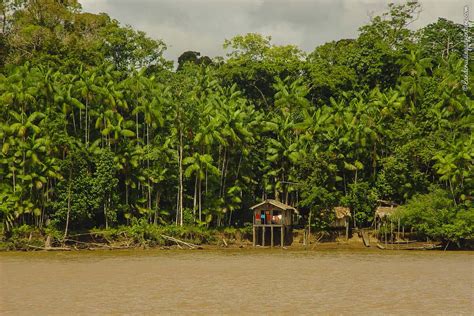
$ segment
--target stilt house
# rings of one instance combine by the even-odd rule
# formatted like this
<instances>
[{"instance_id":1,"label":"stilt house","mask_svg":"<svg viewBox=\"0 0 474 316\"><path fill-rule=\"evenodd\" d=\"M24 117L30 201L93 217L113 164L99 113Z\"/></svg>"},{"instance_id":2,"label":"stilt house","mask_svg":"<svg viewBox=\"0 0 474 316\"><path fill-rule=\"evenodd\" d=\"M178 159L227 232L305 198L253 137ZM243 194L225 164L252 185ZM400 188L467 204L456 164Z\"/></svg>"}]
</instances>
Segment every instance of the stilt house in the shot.
<instances>
[{"instance_id":1,"label":"stilt house","mask_svg":"<svg viewBox=\"0 0 474 316\"><path fill-rule=\"evenodd\" d=\"M381 223L389 219L396 210L398 206L399 205L395 203L390 201L378 200L379 205L376 210L375 213L374 219L375 223L375 227L376 229L380 229L380 227Z\"/></svg>"},{"instance_id":2,"label":"stilt house","mask_svg":"<svg viewBox=\"0 0 474 316\"><path fill-rule=\"evenodd\" d=\"M253 211L253 246L259 245L264 246L273 246L277 245L282 247L287 245L291 245L292 241L292 228L294 217L298 213L295 208L278 201L270 199L266 200L249 208Z\"/></svg>"}]
</instances>

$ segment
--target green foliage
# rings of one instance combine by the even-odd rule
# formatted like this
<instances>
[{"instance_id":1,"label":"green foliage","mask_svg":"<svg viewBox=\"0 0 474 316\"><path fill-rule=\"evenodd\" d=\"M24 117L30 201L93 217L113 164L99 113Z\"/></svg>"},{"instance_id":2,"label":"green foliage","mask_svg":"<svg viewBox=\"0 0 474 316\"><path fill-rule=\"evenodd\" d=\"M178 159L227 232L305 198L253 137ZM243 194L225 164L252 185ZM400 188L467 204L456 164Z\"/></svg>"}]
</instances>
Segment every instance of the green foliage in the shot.
<instances>
[{"instance_id":1,"label":"green foliage","mask_svg":"<svg viewBox=\"0 0 474 316\"><path fill-rule=\"evenodd\" d=\"M460 246L467 240L471 240L474 236L474 209L470 201L460 205L455 205L448 192L439 188L433 190L429 193L415 196L404 205L396 216L400 217L403 224L415 230L421 237L425 237L446 242L453 242Z\"/></svg>"},{"instance_id":2,"label":"green foliage","mask_svg":"<svg viewBox=\"0 0 474 316\"><path fill-rule=\"evenodd\" d=\"M197 244L209 244L215 242L215 232L206 228L188 225L184 226L176 226L172 225L162 226L157 226L149 223L144 219L136 220L135 218L129 226L119 226L115 228L104 231L100 230L101 234L104 233L107 238L119 241L124 238L128 241L131 239L136 244L145 246L167 245L171 243L162 236L164 235Z\"/></svg>"},{"instance_id":3,"label":"green foliage","mask_svg":"<svg viewBox=\"0 0 474 316\"><path fill-rule=\"evenodd\" d=\"M373 220L378 197L377 193L375 189L370 187L369 183L365 182L357 182L349 185L349 190L348 195L341 199L343 205L349 206L352 211L355 221L359 227L364 226L370 225Z\"/></svg>"},{"instance_id":4,"label":"green foliage","mask_svg":"<svg viewBox=\"0 0 474 316\"><path fill-rule=\"evenodd\" d=\"M459 46L447 47L449 41L460 39L460 26L443 19L416 32L408 26L418 15L419 3L389 4L387 12L372 18L369 24L361 27L358 38L323 44L307 55L294 45L274 45L269 37L253 34L238 35L224 43L228 55L213 61L197 52L187 51L181 55L176 72L162 55L167 45L106 16L82 12L77 1L38 0L34 1L2 1L0 8L5 13L0 44L0 217L5 235L25 224L41 229L54 229L66 237L70 232L104 227L118 238L122 230L137 242L163 244L161 233L203 242L212 238L205 231L214 228L242 226L252 218L248 208L262 198L273 198L298 207L303 219L314 228L325 231L333 219L331 209L340 205L350 206L357 226L371 225L377 198L410 204L412 225L420 234L458 242L471 238L472 218L469 207L474 187L472 163L473 94L462 89L463 62ZM419 205L430 202L423 198L433 184L443 189L443 199L428 207L430 214ZM237 233L231 227L225 234Z\"/></svg>"},{"instance_id":5,"label":"green foliage","mask_svg":"<svg viewBox=\"0 0 474 316\"><path fill-rule=\"evenodd\" d=\"M457 24L444 18L438 18L438 21L430 24L420 30L420 40L424 55L428 57L440 59L448 59L450 55L455 54L460 59L463 55L463 31L463 27L461 24Z\"/></svg>"}]
</instances>

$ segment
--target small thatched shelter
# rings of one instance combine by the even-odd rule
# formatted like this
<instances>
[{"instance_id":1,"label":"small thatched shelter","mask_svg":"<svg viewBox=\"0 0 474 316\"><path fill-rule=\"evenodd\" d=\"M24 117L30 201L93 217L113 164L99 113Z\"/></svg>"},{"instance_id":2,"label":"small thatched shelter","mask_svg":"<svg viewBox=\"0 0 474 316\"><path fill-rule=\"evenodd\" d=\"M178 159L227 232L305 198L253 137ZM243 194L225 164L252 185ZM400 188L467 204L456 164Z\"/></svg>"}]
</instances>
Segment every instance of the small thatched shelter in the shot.
<instances>
[{"instance_id":1,"label":"small thatched shelter","mask_svg":"<svg viewBox=\"0 0 474 316\"><path fill-rule=\"evenodd\" d=\"M345 228L346 233L345 234L347 240L349 233L350 221L351 217L351 213L349 208L348 207L336 206L338 207L334 207L333 211L335 216L335 220L332 222L330 226L337 229Z\"/></svg>"},{"instance_id":2,"label":"small thatched shelter","mask_svg":"<svg viewBox=\"0 0 474 316\"><path fill-rule=\"evenodd\" d=\"M379 205L376 210L375 213L375 218L378 219L383 220L393 215L393 214L396 210L398 206L398 204L394 202L383 200L379 200L377 201Z\"/></svg>"},{"instance_id":3,"label":"small thatched shelter","mask_svg":"<svg viewBox=\"0 0 474 316\"><path fill-rule=\"evenodd\" d=\"M259 245L266 246L266 240L270 241L270 246L274 246L275 243L282 246L291 244L292 234L291 234L293 222L293 215L299 212L293 207L276 200L268 199L249 208L254 211L253 222L253 245Z\"/></svg>"},{"instance_id":4,"label":"small thatched shelter","mask_svg":"<svg viewBox=\"0 0 474 316\"><path fill-rule=\"evenodd\" d=\"M398 204L397 204L393 202L382 200L378 200L379 205L376 209L374 219L375 223L375 227L378 231L379 230L382 223L388 221L390 218L395 212L397 210Z\"/></svg>"},{"instance_id":5,"label":"small thatched shelter","mask_svg":"<svg viewBox=\"0 0 474 316\"><path fill-rule=\"evenodd\" d=\"M335 221L333 222L331 226L334 227L346 227L349 223L349 221L351 217L351 213L349 208L347 207L338 206L333 209L335 217Z\"/></svg>"},{"instance_id":6,"label":"small thatched shelter","mask_svg":"<svg viewBox=\"0 0 474 316\"><path fill-rule=\"evenodd\" d=\"M385 206L378 206L375 213L375 217L381 220L383 220L388 217L392 216L395 211L396 211L397 207L392 207L394 206L389 207Z\"/></svg>"}]
</instances>

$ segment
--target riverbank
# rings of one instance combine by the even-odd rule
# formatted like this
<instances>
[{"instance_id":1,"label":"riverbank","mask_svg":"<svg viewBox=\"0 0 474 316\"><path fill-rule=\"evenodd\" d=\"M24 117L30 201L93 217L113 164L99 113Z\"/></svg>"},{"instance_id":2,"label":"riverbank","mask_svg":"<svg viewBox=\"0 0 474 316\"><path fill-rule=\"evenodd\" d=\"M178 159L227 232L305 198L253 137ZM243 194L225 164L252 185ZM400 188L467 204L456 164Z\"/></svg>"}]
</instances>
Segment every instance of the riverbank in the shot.
<instances>
[{"instance_id":1,"label":"riverbank","mask_svg":"<svg viewBox=\"0 0 474 316\"><path fill-rule=\"evenodd\" d=\"M86 231L69 232L65 237L63 232L52 229L39 229L35 227L24 225L13 229L7 234L0 235L0 250L14 250L23 251L46 250L52 251L57 250L65 250L130 249L139 248L143 249L152 248L161 248L165 249L180 248L196 249L205 245L214 247L225 246L245 245L249 243L249 237L252 231L247 228L235 228L209 229L205 227L191 226L160 226L147 223L138 223L140 224L104 229L93 229Z\"/></svg>"},{"instance_id":2,"label":"riverbank","mask_svg":"<svg viewBox=\"0 0 474 316\"><path fill-rule=\"evenodd\" d=\"M158 226L150 224L135 226L125 226L104 230L95 229L87 232L73 232L65 237L60 232L52 230L41 230L28 226L22 226L12 231L9 237L3 235L0 241L0 251L79 251L140 249L179 250L195 250L238 249L253 248L251 231L248 227L240 228L210 229L192 226L179 227L173 226ZM373 238L365 241L356 233L348 240L325 234L314 234L309 237L305 235L303 230L293 230L293 245L283 248L294 250L355 249L399 250L462 250L457 248L430 242L416 242L410 241L405 243L385 244ZM269 247L256 246L256 248L264 249Z\"/></svg>"}]
</instances>

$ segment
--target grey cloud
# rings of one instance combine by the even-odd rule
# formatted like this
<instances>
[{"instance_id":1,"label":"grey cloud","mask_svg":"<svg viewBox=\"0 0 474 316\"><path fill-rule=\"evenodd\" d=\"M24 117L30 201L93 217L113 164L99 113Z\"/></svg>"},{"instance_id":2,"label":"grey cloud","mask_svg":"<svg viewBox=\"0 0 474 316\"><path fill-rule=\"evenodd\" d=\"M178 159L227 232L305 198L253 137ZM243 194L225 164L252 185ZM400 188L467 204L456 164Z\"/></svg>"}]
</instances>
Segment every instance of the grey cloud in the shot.
<instances>
[{"instance_id":1,"label":"grey cloud","mask_svg":"<svg viewBox=\"0 0 474 316\"><path fill-rule=\"evenodd\" d=\"M217 56L226 54L222 48L223 41L236 35L251 32L257 32L272 36L275 44L295 44L307 51L313 50L316 46L332 40L357 37L358 28L368 22L370 14L379 14L385 10L387 1L383 0L81 0L85 12L104 12L123 23L147 32L150 37L164 40L169 47L166 56L174 60L185 50L195 50L210 56ZM462 7L466 4L472 4L472 0L422 0L423 12L413 27L420 27L435 21L440 16L462 23ZM404 1L395 0L399 3Z\"/></svg>"}]
</instances>

